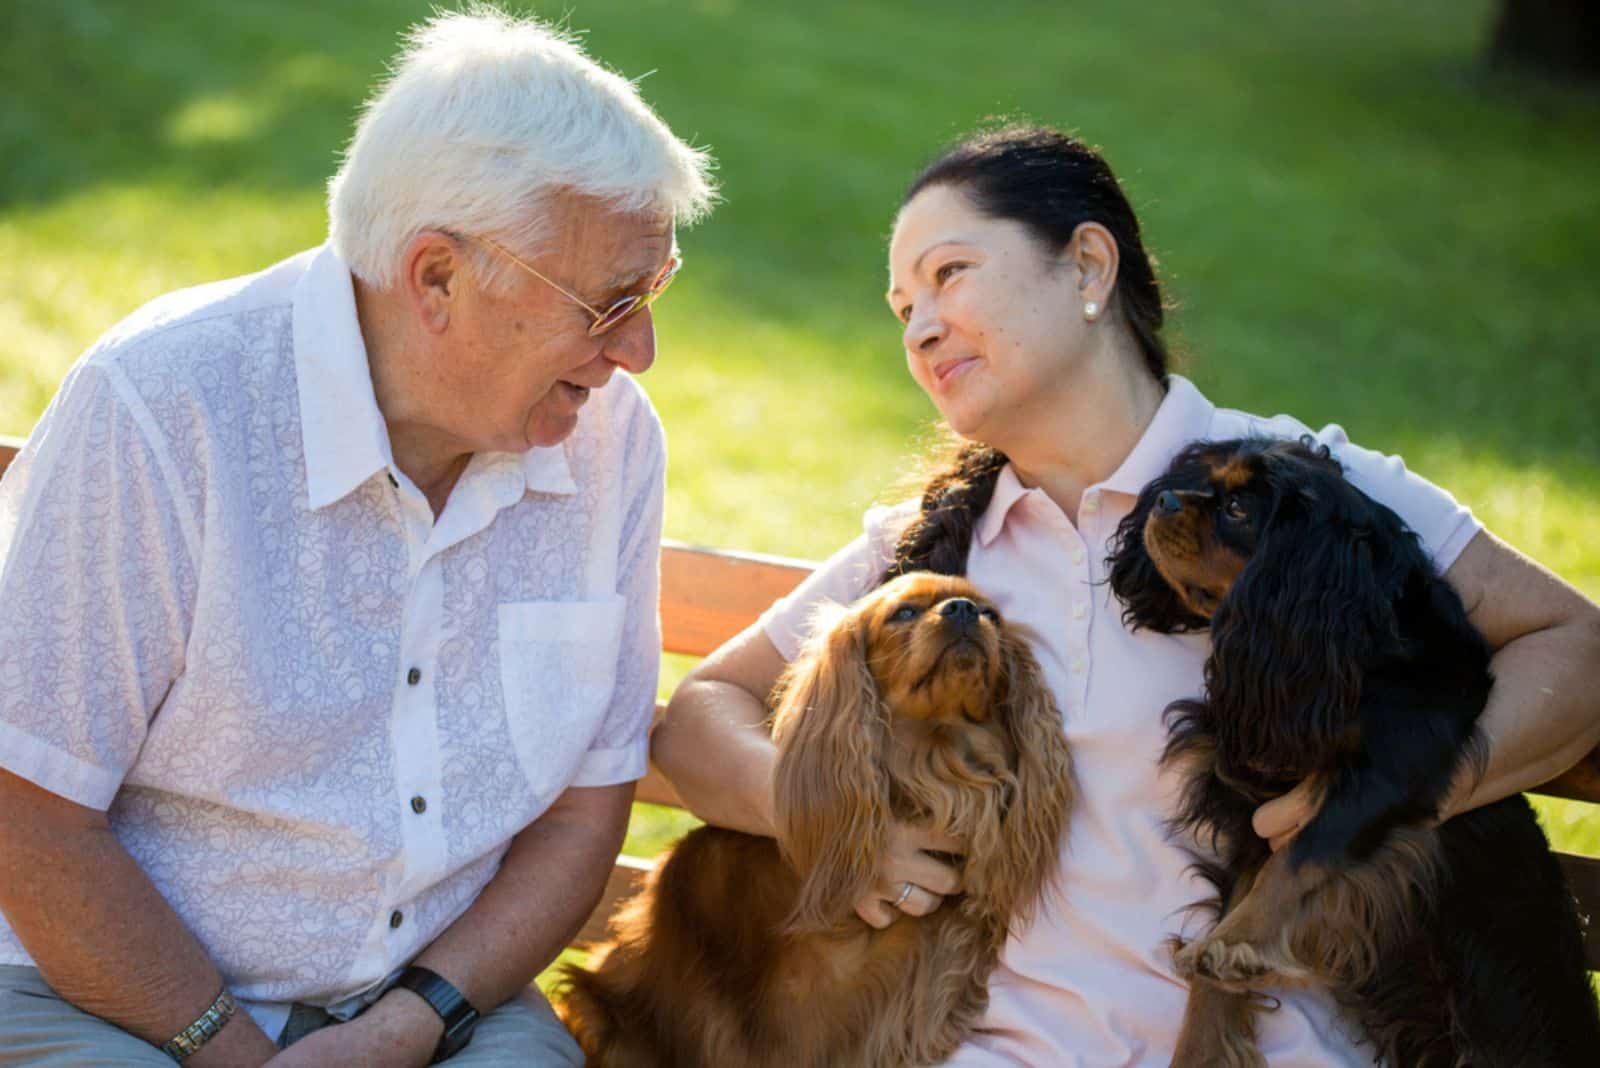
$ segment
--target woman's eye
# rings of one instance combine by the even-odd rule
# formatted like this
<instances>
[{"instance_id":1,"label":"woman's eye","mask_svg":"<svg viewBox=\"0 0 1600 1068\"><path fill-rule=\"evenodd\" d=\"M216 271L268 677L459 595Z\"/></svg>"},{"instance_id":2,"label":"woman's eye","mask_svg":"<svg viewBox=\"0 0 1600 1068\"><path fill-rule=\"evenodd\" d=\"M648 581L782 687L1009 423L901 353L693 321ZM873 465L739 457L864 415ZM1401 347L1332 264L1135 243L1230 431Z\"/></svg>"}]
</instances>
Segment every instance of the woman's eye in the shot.
<instances>
[{"instance_id":1,"label":"woman's eye","mask_svg":"<svg viewBox=\"0 0 1600 1068\"><path fill-rule=\"evenodd\" d=\"M950 261L940 266L935 273L935 278L938 283L942 285L957 271L967 266L966 264L960 261Z\"/></svg>"},{"instance_id":2,"label":"woman's eye","mask_svg":"<svg viewBox=\"0 0 1600 1068\"><path fill-rule=\"evenodd\" d=\"M904 622L909 621L917 617L919 610L913 606L902 606L889 616L889 622Z\"/></svg>"},{"instance_id":3,"label":"woman's eye","mask_svg":"<svg viewBox=\"0 0 1600 1068\"><path fill-rule=\"evenodd\" d=\"M901 322L905 323L909 323L912 312L912 305L905 305L897 311L897 315Z\"/></svg>"}]
</instances>

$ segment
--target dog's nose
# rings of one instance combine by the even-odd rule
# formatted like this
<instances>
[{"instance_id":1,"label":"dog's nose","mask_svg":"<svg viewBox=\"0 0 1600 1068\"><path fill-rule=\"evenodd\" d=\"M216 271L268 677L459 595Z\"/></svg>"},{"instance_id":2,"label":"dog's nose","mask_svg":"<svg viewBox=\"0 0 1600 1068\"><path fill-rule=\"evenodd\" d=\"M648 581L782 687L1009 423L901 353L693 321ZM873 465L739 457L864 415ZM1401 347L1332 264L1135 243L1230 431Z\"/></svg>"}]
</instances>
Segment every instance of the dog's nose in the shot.
<instances>
[{"instance_id":1,"label":"dog's nose","mask_svg":"<svg viewBox=\"0 0 1600 1068\"><path fill-rule=\"evenodd\" d=\"M957 623L969 624L974 623L979 619L980 613L977 605L969 599L963 598L951 598L943 603L940 608L940 615Z\"/></svg>"},{"instance_id":2,"label":"dog's nose","mask_svg":"<svg viewBox=\"0 0 1600 1068\"><path fill-rule=\"evenodd\" d=\"M1162 514L1174 514L1183 510L1183 502L1179 495L1171 490L1165 490L1160 493L1156 499L1156 507Z\"/></svg>"}]
</instances>

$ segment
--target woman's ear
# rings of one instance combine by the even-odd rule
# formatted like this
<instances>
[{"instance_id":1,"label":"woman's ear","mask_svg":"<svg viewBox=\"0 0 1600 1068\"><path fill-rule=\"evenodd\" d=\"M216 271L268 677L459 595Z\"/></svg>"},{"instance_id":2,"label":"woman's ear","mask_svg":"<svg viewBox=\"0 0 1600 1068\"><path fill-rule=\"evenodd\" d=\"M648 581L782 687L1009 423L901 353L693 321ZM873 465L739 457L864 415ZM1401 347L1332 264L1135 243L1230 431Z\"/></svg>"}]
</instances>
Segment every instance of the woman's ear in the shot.
<instances>
[{"instance_id":1,"label":"woman's ear","mask_svg":"<svg viewBox=\"0 0 1600 1068\"><path fill-rule=\"evenodd\" d=\"M1110 305L1118 270L1120 254L1116 241L1107 228L1098 222L1083 222L1077 226L1066 251L1067 262L1078 271L1078 294L1085 308L1085 316L1092 320L1100 317Z\"/></svg>"},{"instance_id":2,"label":"woman's ear","mask_svg":"<svg viewBox=\"0 0 1600 1068\"><path fill-rule=\"evenodd\" d=\"M781 689L772 729L778 753L774 774L775 823L780 851L803 881L789 924L795 930L823 930L845 917L877 877L877 863L885 841L890 815L889 784L886 769L889 733L888 712L880 698L865 657L870 622L859 612L846 616L814 640L794 663Z\"/></svg>"}]
</instances>

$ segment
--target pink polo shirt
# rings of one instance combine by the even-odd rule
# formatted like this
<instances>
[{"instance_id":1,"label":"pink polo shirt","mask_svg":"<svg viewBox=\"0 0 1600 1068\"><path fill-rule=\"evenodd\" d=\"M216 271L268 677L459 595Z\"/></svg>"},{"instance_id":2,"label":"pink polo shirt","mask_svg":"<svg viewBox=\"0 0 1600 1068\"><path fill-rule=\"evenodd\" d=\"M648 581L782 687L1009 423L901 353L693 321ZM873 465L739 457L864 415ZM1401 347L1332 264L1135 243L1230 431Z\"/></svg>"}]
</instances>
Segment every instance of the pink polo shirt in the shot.
<instances>
[{"instance_id":1,"label":"pink polo shirt","mask_svg":"<svg viewBox=\"0 0 1600 1068\"><path fill-rule=\"evenodd\" d=\"M967 574L1009 621L1027 625L1037 637L1034 649L1059 706L1074 754L1078 793L1056 887L1031 925L1012 937L991 980L991 1004L979 1032L949 1063L967 1068L1013 1065L1088 1068L1167 1068L1188 993L1171 969L1164 943L1171 934L1196 931L1184 907L1209 895L1209 887L1189 871L1185 853L1170 837L1163 820L1173 811L1178 782L1157 765L1166 737L1161 715L1170 702L1200 693L1209 636L1132 633L1120 622L1120 606L1107 584L1107 542L1142 488L1189 441L1259 434L1294 438L1311 431L1287 415L1266 419L1213 406L1189 381L1172 375L1167 396L1149 428L1113 475L1083 492L1076 527L1041 490L1025 488L1008 465L975 532ZM1449 566L1481 527L1448 493L1407 471L1400 459L1353 446L1337 424L1318 432L1356 485L1397 512L1421 537L1441 571ZM796 655L817 601L849 602L868 590L890 561L896 540L916 505L869 510L864 533L763 616L764 631L787 660ZM1374 1057L1343 1030L1321 991L1281 992L1282 1007L1260 1019L1260 1047L1274 1068L1316 1065L1370 1066Z\"/></svg>"}]
</instances>

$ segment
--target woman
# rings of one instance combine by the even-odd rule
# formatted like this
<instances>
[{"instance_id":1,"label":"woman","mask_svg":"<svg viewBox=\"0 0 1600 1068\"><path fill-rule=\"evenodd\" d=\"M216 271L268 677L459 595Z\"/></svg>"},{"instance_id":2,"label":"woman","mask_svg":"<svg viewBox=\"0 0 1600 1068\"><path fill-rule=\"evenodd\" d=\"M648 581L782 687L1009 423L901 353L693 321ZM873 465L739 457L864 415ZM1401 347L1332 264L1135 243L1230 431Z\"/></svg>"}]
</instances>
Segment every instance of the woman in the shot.
<instances>
[{"instance_id":1,"label":"woman","mask_svg":"<svg viewBox=\"0 0 1600 1068\"><path fill-rule=\"evenodd\" d=\"M1012 128L972 137L932 163L913 184L898 215L890 250L890 308L903 324L907 367L965 445L916 503L867 513L866 532L760 620L698 666L678 690L654 743L654 755L692 810L711 823L771 835L773 746L762 728L763 699L804 636L810 607L821 599L852 600L893 570L921 567L967 574L1011 620L1030 626L1074 749L1079 795L1057 889L1033 925L1013 937L991 983L991 1005L982 1029L951 1063L961 1065L1167 1065L1188 992L1172 973L1163 943L1192 925L1183 908L1207 894L1163 824L1174 806L1175 778L1158 767L1166 705L1200 691L1208 637L1128 632L1105 582L1105 542L1140 490L1188 440L1258 433L1297 437L1302 424L1215 408L1186 380L1168 373L1162 298L1133 213L1105 161L1071 137L1041 128ZM1445 492L1408 473L1399 460L1356 448L1332 425L1319 434L1359 486L1395 509L1420 535L1494 647L1496 683L1485 720L1492 748L1487 775L1462 790L1456 811L1547 781L1600 741L1600 611L1569 587L1494 538ZM923 916L960 887L958 872L926 853L961 846L903 826L881 860L881 881L855 908L864 921L882 928L900 911ZM1371 1061L1338 1026L1327 998L1310 991L1284 993L1281 1010L1262 1016L1260 1046L1273 1065L1364 1064ZM1291 835L1306 810L1293 793L1259 810L1256 830L1277 840Z\"/></svg>"}]
</instances>

